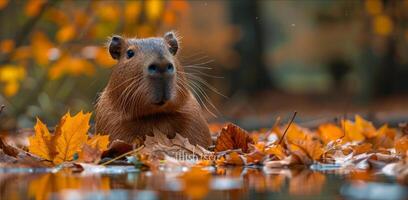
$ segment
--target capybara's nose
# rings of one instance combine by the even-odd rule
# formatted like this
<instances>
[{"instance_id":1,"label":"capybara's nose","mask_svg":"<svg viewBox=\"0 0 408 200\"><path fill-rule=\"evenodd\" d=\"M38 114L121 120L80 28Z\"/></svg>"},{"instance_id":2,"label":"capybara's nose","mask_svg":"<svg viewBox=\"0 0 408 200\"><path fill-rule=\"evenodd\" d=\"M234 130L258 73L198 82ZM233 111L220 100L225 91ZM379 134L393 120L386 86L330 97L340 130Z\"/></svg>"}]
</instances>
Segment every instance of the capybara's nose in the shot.
<instances>
[{"instance_id":1,"label":"capybara's nose","mask_svg":"<svg viewBox=\"0 0 408 200\"><path fill-rule=\"evenodd\" d=\"M156 77L166 76L170 76L174 74L175 69L173 64L168 62L165 62L161 63L153 63L149 65L147 69L149 76Z\"/></svg>"}]
</instances>

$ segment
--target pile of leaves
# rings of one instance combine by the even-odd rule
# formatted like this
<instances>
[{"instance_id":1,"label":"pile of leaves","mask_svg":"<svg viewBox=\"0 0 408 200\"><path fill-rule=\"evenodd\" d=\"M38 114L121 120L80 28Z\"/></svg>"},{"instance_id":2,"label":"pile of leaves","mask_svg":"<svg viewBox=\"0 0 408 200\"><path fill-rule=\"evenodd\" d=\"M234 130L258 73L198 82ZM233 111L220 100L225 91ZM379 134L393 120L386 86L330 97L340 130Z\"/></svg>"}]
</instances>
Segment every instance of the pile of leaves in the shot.
<instances>
[{"instance_id":1,"label":"pile of leaves","mask_svg":"<svg viewBox=\"0 0 408 200\"><path fill-rule=\"evenodd\" d=\"M215 140L214 145L210 150L200 146L191 144L188 139L176 134L175 138L170 139L160 131L154 131L151 136L147 136L142 144L128 144L122 141L109 141L109 135L88 134L91 113L81 112L72 117L68 112L51 133L47 127L38 119L34 129L34 134L28 138L28 146L18 146L12 145L10 139L3 137L0 141L0 161L3 167L12 164L27 164L47 167L80 165L85 166L104 166L108 164L133 164L139 168L143 165L147 169L160 169L183 166L194 167L223 166L229 165L244 166L258 165L263 166L265 170L276 168L284 168L298 165L305 166L318 170L335 169L343 170L368 169L376 169L383 170L385 174L397 175L406 184L408 175L408 133L406 124L401 130L384 125L377 128L370 122L357 115L354 121L343 120L338 124L330 123L322 124L314 130L307 129L291 122L287 124L280 124L279 120L270 128L250 133L234 124L230 123L223 125L210 125L210 129Z\"/></svg>"}]
</instances>

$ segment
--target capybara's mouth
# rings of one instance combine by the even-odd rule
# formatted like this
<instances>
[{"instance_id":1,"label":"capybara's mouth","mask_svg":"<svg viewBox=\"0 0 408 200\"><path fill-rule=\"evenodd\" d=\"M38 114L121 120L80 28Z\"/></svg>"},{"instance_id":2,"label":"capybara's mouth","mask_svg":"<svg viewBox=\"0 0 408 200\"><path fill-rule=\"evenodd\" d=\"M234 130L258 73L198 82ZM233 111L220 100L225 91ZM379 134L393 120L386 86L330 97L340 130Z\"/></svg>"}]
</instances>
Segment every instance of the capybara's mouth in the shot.
<instances>
[{"instance_id":1,"label":"capybara's mouth","mask_svg":"<svg viewBox=\"0 0 408 200\"><path fill-rule=\"evenodd\" d=\"M161 101L153 103L154 105L159 106L164 106L162 105L166 104L167 101L163 100L161 100Z\"/></svg>"}]
</instances>

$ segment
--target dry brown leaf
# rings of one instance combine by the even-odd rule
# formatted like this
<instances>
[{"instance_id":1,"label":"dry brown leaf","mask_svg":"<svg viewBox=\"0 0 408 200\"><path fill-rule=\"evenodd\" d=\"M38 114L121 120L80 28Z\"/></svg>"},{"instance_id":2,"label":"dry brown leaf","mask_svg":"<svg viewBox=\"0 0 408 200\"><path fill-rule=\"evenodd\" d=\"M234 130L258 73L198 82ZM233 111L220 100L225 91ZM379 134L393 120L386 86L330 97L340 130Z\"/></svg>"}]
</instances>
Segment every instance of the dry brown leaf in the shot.
<instances>
[{"instance_id":1,"label":"dry brown leaf","mask_svg":"<svg viewBox=\"0 0 408 200\"><path fill-rule=\"evenodd\" d=\"M222 129L220 135L217 139L215 148L215 152L219 152L232 149L242 149L243 152L248 152L249 148L248 149L248 144L254 144L254 142L250 135L249 135L247 131L246 131L234 124L231 123Z\"/></svg>"},{"instance_id":2,"label":"dry brown leaf","mask_svg":"<svg viewBox=\"0 0 408 200\"><path fill-rule=\"evenodd\" d=\"M102 158L109 157L109 158L113 158L121 155L131 151L134 149L134 146L125 142L121 140L114 140L109 146L109 148L102 153Z\"/></svg>"},{"instance_id":3,"label":"dry brown leaf","mask_svg":"<svg viewBox=\"0 0 408 200\"><path fill-rule=\"evenodd\" d=\"M102 155L102 151L99 149L91 146L87 144L83 145L82 149L79 153L78 156L79 156L78 160L82 162L89 163L98 163L100 160Z\"/></svg>"},{"instance_id":4,"label":"dry brown leaf","mask_svg":"<svg viewBox=\"0 0 408 200\"><path fill-rule=\"evenodd\" d=\"M202 147L198 145L193 145L189 142L187 138L185 138L178 134L172 139L170 139L164 134L156 130L153 132L153 136L146 136L144 143L144 147L141 151L141 153L148 154L156 155L160 157L160 155L165 154L171 157L180 157L183 159L188 158L188 155L195 155L199 158L202 158L203 156L212 154L211 152Z\"/></svg>"},{"instance_id":5,"label":"dry brown leaf","mask_svg":"<svg viewBox=\"0 0 408 200\"><path fill-rule=\"evenodd\" d=\"M5 138L1 136L0 137L0 151L1 149L6 155L14 157L18 157L17 156L19 152L16 148L10 145L5 142Z\"/></svg>"}]
</instances>

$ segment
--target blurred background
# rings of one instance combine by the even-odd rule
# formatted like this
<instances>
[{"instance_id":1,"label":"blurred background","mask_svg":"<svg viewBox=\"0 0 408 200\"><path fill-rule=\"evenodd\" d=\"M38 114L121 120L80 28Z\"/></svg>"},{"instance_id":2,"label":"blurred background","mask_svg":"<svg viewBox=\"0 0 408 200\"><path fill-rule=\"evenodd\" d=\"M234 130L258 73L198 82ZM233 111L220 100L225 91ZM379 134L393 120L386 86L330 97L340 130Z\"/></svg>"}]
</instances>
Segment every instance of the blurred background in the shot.
<instances>
[{"instance_id":1,"label":"blurred background","mask_svg":"<svg viewBox=\"0 0 408 200\"><path fill-rule=\"evenodd\" d=\"M116 64L104 46L109 36L116 34L132 37L162 36L166 31L175 30L182 36L182 50L178 56L183 65L196 65L191 72L201 78L193 82L197 88L195 92L202 103L210 121L231 121L247 128L270 127L277 116L289 117L295 109L299 112L298 119L311 125L361 113L370 120L395 123L408 120L408 1L398 0L369 0L365 1L347 0L332 1L320 0L297 1L261 0L202 1L168 0L123 1L57 0L0 0L0 103L6 106L0 117L0 130L8 130L33 126L37 116L50 125L54 125L65 112L92 111L98 95L107 83L111 69Z\"/></svg>"}]
</instances>

